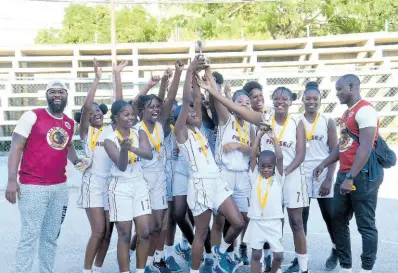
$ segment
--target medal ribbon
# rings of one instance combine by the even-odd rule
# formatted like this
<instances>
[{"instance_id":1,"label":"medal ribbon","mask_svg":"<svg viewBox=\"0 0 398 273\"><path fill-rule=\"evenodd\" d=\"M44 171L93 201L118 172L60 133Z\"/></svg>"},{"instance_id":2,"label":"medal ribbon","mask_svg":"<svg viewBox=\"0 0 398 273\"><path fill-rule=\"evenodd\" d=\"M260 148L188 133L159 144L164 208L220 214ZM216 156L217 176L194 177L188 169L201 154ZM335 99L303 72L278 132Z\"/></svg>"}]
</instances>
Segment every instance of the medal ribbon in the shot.
<instances>
[{"instance_id":1,"label":"medal ribbon","mask_svg":"<svg viewBox=\"0 0 398 273\"><path fill-rule=\"evenodd\" d=\"M94 129L95 131L94 127L91 127L90 130L90 137L89 139L90 145L92 152L93 152L96 146L97 141L101 132L102 132L104 126L100 127L97 132L94 136Z\"/></svg>"},{"instance_id":2,"label":"medal ribbon","mask_svg":"<svg viewBox=\"0 0 398 273\"><path fill-rule=\"evenodd\" d=\"M198 140L201 146L203 152L206 158L207 158L208 152L207 154L207 150L205 146L204 141L200 133L201 132L196 132L196 130L195 128L195 132L192 132L195 138L196 139Z\"/></svg>"},{"instance_id":3,"label":"medal ribbon","mask_svg":"<svg viewBox=\"0 0 398 273\"><path fill-rule=\"evenodd\" d=\"M319 113L318 113L312 126L311 132L308 132L306 127L304 125L306 134L307 141L310 141L314 133L319 117Z\"/></svg>"},{"instance_id":4,"label":"medal ribbon","mask_svg":"<svg viewBox=\"0 0 398 273\"><path fill-rule=\"evenodd\" d=\"M270 182L272 178L272 176L267 179L267 185L266 192L263 198L262 199L261 192L261 182L263 178L261 174L260 174L258 178L258 183L257 188L258 198L260 202L261 208L264 209L266 205L268 199L269 191Z\"/></svg>"},{"instance_id":5,"label":"medal ribbon","mask_svg":"<svg viewBox=\"0 0 398 273\"><path fill-rule=\"evenodd\" d=\"M246 146L247 144L248 138L248 134L247 125L245 121L243 121L244 123L244 138L242 135L242 130L240 124L239 124L237 119L235 116L235 125L237 129L240 139L240 143Z\"/></svg>"},{"instance_id":6,"label":"medal ribbon","mask_svg":"<svg viewBox=\"0 0 398 273\"><path fill-rule=\"evenodd\" d=\"M177 146L175 134L175 129L174 125L170 124L170 126L172 133L174 137L174 143L176 148L177 156L179 152L178 144Z\"/></svg>"},{"instance_id":7,"label":"medal ribbon","mask_svg":"<svg viewBox=\"0 0 398 273\"><path fill-rule=\"evenodd\" d=\"M136 156L135 154L129 151L128 150L128 154L132 165L134 165ZM132 140L132 146L134 146L134 135L131 129L130 131L130 137ZM123 140L123 137L122 136L118 131L117 129L115 132L119 139L122 140Z\"/></svg>"},{"instance_id":8,"label":"medal ribbon","mask_svg":"<svg viewBox=\"0 0 398 273\"><path fill-rule=\"evenodd\" d=\"M279 142L280 142L285 131L289 120L290 120L290 114L289 114L286 119L284 125L283 124L282 130L277 139L279 144ZM274 130L275 126L275 117L273 117L272 120L272 127Z\"/></svg>"},{"instance_id":9,"label":"medal ribbon","mask_svg":"<svg viewBox=\"0 0 398 273\"><path fill-rule=\"evenodd\" d=\"M143 128L147 135L149 139L158 153L160 153L161 149L161 142L160 138L159 131L157 124L155 122L155 126L154 128L157 141L156 143L154 139L153 140L152 134L150 134L148 129L145 123L146 122L142 122Z\"/></svg>"}]
</instances>

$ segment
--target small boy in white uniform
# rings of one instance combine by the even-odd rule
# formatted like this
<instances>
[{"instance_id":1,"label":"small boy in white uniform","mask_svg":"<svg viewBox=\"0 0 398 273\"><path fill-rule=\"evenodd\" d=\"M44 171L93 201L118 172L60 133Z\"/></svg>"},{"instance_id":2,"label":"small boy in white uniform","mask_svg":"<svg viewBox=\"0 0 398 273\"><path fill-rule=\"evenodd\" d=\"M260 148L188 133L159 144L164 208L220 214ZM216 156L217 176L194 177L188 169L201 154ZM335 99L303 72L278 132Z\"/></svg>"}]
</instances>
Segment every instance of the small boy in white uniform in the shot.
<instances>
[{"instance_id":1,"label":"small boy in white uniform","mask_svg":"<svg viewBox=\"0 0 398 273\"><path fill-rule=\"evenodd\" d=\"M273 140L275 152L268 150L262 150L258 158L258 165L256 155L262 136L266 133L263 127L261 126L254 142L250 162L252 191L251 194L251 202L248 213L250 219L246 233L243 241L252 247L251 268L251 273L259 273L261 270L261 260L264 242L268 242L273 253L273 258L271 272L276 273L280 268L283 256L283 247L281 243L282 235L282 223L281 218L283 218L282 203L282 191L284 179L283 162L283 157L281 149L275 135L274 131L266 132Z\"/></svg>"}]
</instances>

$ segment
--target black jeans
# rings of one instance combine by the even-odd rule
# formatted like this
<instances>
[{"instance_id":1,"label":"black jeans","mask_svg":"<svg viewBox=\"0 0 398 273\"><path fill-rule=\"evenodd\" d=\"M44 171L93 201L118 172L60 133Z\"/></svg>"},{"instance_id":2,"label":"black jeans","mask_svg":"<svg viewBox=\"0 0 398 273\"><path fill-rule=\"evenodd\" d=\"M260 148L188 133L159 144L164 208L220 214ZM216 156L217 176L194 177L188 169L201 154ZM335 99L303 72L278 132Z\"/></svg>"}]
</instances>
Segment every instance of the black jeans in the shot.
<instances>
[{"instance_id":1,"label":"black jeans","mask_svg":"<svg viewBox=\"0 0 398 273\"><path fill-rule=\"evenodd\" d=\"M336 247L341 267L347 269L352 267L351 247L350 238L349 222L354 214L357 222L358 230L362 237L362 253L361 257L362 263L362 268L366 270L372 270L376 259L378 239L378 233L375 222L375 214L377 203L378 190L383 178L373 182L369 182L368 175L361 173L354 179L354 183L356 190L346 195L340 195L340 186L344 181L345 177L345 173L338 172L337 179L334 190L334 196L333 229Z\"/></svg>"}]
</instances>

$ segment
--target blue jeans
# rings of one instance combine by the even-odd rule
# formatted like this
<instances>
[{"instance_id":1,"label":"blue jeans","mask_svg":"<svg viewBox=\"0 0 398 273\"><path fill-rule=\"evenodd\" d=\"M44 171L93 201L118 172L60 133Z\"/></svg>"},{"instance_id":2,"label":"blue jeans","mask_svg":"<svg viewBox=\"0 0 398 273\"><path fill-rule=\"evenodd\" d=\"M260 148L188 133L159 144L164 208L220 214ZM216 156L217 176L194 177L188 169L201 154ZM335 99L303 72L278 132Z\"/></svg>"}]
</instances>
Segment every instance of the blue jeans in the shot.
<instances>
[{"instance_id":1,"label":"blue jeans","mask_svg":"<svg viewBox=\"0 0 398 273\"><path fill-rule=\"evenodd\" d=\"M370 182L367 174L361 173L354 179L354 184L357 189L349 194L343 195L340 194L340 185L345 181L345 173L339 172L334 189L333 210L332 223L337 253L341 267L347 269L352 268L352 262L350 236L349 223L355 213L358 230L362 238L362 253L361 257L362 263L362 268L366 270L372 270L376 260L378 241L378 233L375 221L375 214L377 203L377 199L379 187L382 181L382 178L377 181Z\"/></svg>"}]
</instances>

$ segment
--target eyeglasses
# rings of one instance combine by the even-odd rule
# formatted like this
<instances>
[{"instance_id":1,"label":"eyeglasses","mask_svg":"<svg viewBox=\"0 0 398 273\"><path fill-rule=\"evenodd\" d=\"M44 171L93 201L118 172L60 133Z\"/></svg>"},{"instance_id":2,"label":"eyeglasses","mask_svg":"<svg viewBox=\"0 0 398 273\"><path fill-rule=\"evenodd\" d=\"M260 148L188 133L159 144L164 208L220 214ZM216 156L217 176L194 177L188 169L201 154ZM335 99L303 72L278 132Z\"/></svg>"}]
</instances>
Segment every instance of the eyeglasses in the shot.
<instances>
[{"instance_id":1,"label":"eyeglasses","mask_svg":"<svg viewBox=\"0 0 398 273\"><path fill-rule=\"evenodd\" d=\"M50 89L46 91L48 92L47 93L52 96L53 96L57 94L58 94L62 96L67 95L67 91L64 89Z\"/></svg>"}]
</instances>

